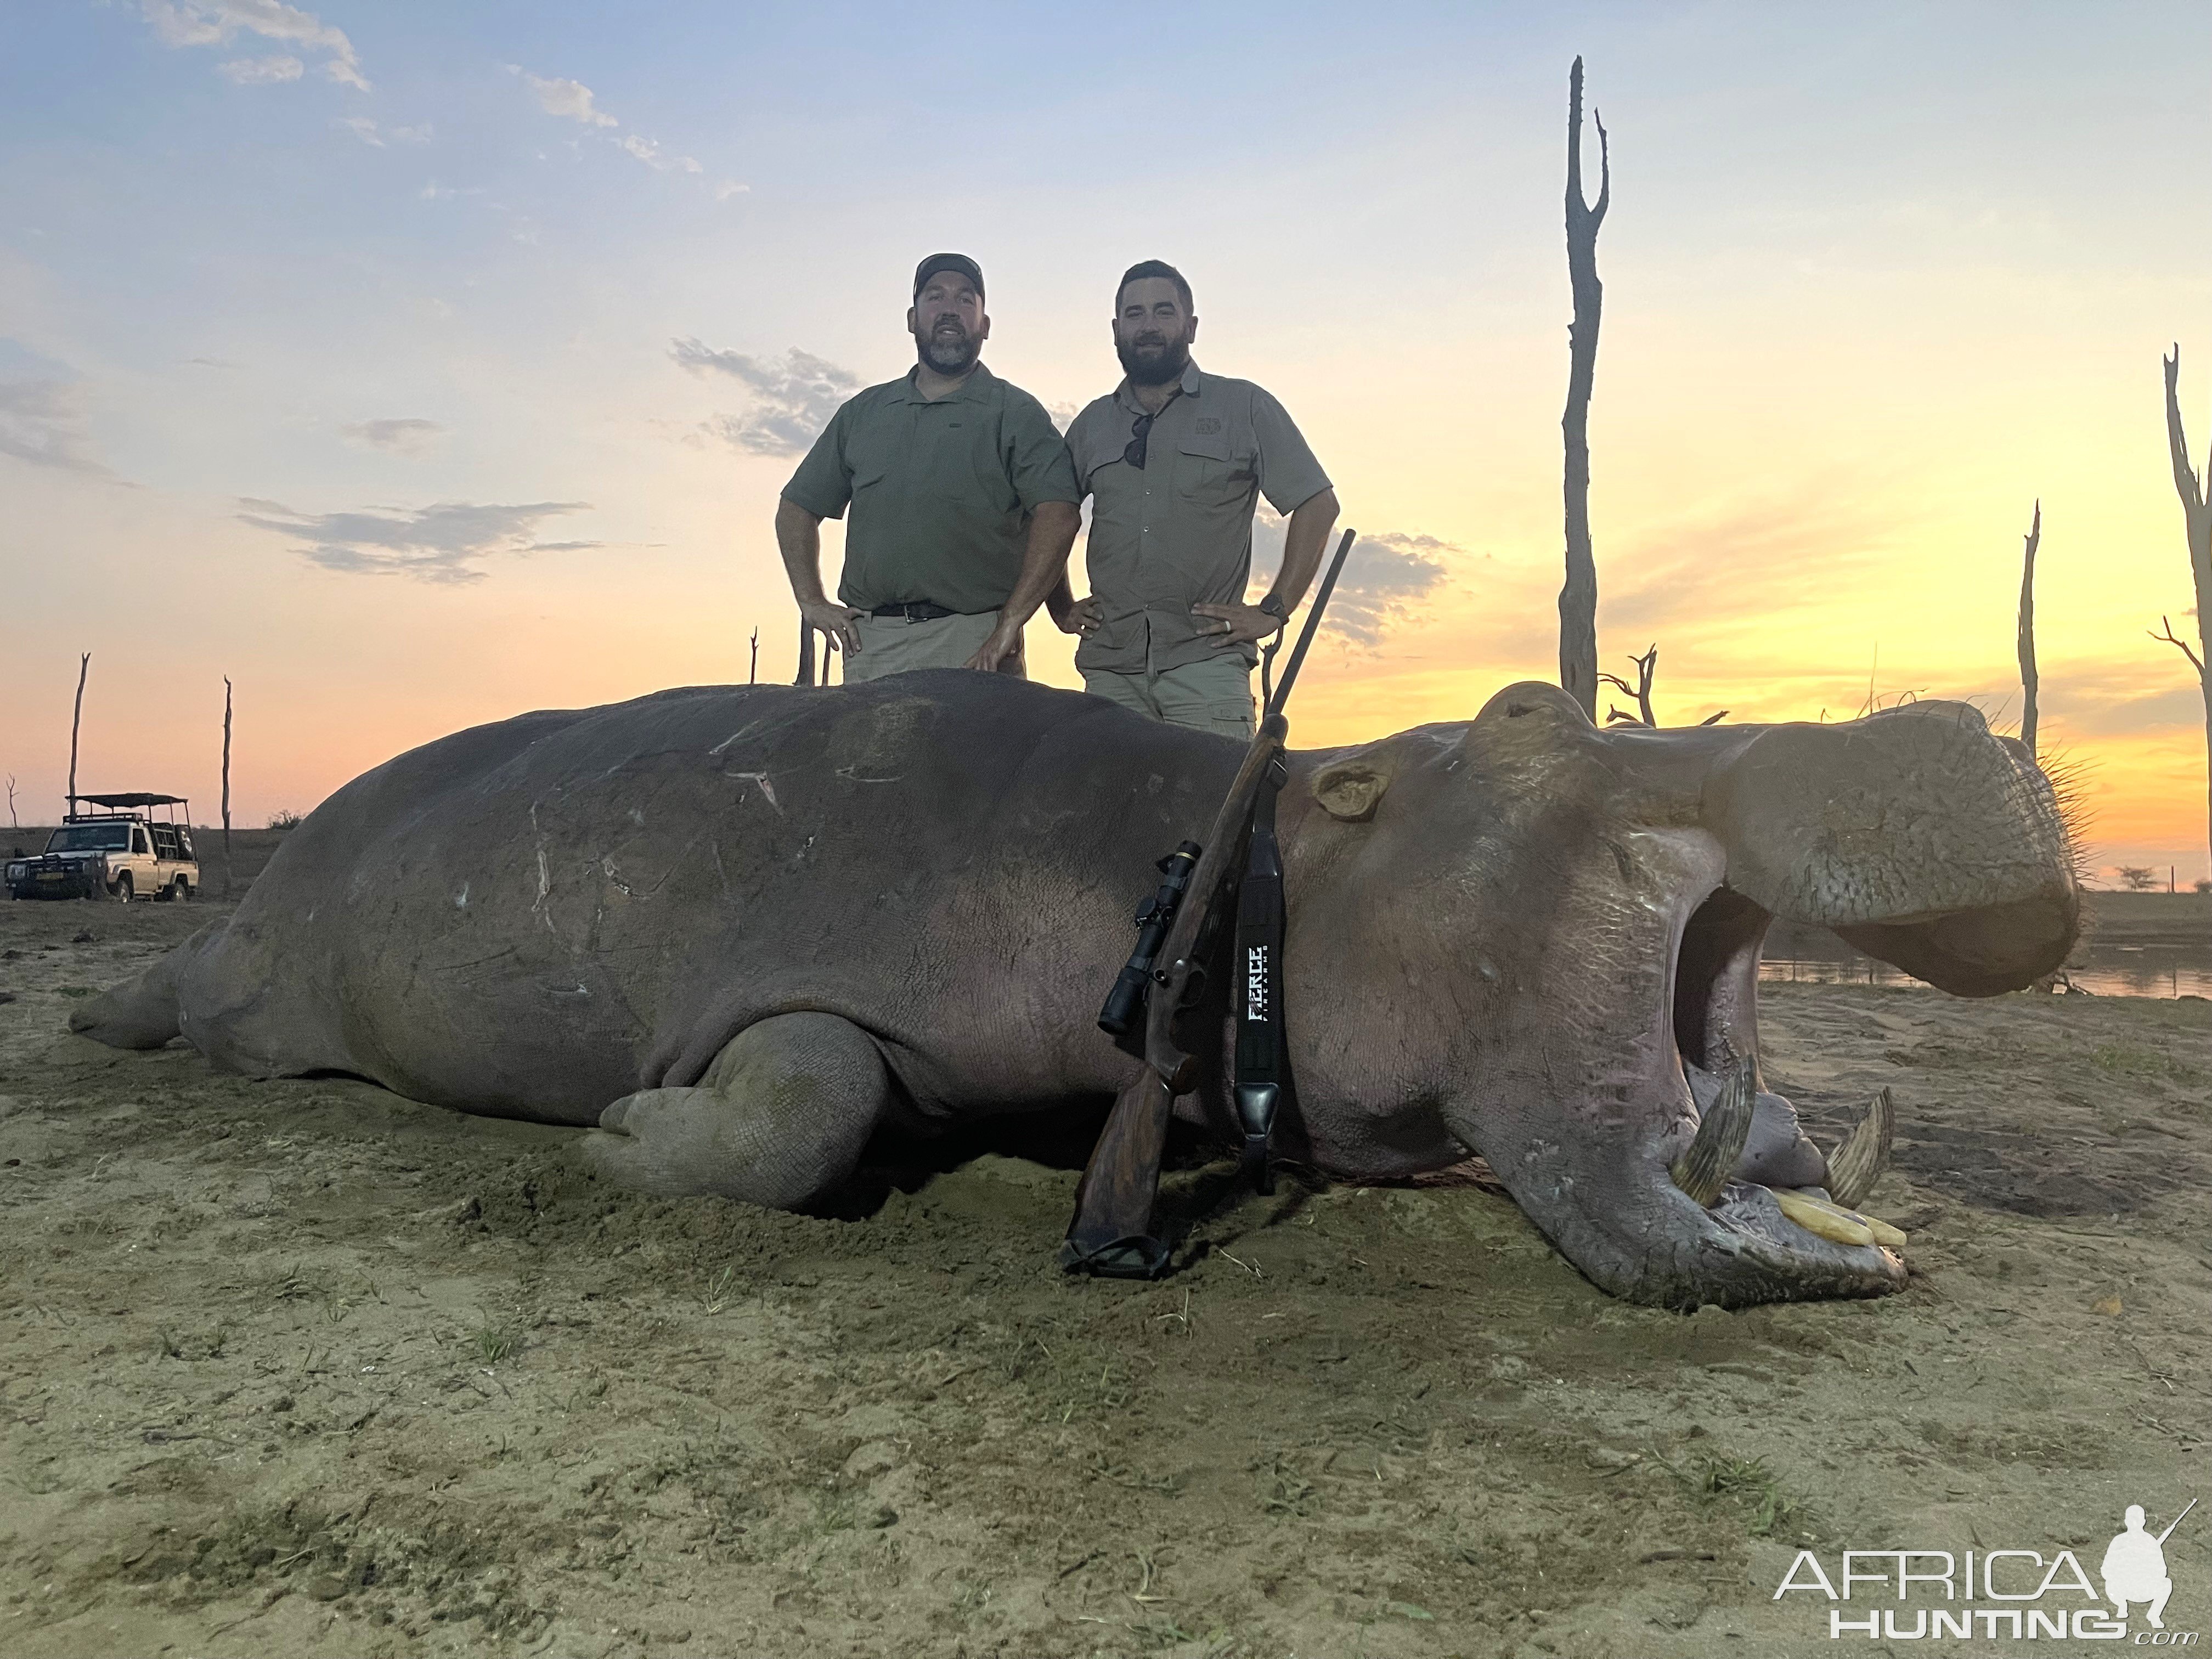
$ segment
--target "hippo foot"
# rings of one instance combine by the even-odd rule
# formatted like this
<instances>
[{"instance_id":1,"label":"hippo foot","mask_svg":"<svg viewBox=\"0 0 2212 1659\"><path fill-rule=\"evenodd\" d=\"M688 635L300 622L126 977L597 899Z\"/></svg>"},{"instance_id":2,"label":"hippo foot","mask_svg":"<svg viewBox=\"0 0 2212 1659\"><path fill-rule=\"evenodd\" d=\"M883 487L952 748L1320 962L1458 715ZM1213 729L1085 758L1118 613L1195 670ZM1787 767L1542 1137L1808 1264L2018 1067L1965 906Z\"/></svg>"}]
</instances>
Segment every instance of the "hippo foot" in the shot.
<instances>
[{"instance_id":1,"label":"hippo foot","mask_svg":"<svg viewBox=\"0 0 2212 1659\"><path fill-rule=\"evenodd\" d=\"M784 1210L811 1210L829 1201L849 1182L890 1097L888 1074L874 1042L859 1028L833 1015L810 1012L776 1016L747 1028L724 1046L696 1086L644 1090L612 1103L584 1139L580 1153L589 1166L619 1186L664 1196L713 1194Z\"/></svg>"}]
</instances>

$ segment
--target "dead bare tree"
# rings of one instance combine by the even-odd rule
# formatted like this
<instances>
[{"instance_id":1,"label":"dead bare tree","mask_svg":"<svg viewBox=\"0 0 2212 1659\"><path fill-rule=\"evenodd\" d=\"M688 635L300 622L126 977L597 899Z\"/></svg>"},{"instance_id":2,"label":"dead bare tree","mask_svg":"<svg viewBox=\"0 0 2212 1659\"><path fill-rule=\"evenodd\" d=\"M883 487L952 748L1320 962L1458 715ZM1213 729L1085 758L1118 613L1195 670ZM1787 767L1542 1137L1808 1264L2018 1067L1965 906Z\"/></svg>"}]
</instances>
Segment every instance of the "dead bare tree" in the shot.
<instances>
[{"instance_id":1,"label":"dead bare tree","mask_svg":"<svg viewBox=\"0 0 2212 1659\"><path fill-rule=\"evenodd\" d=\"M224 897L231 897L234 867L231 836L232 824L230 778L233 716L233 686L229 677L224 676L226 693L222 733L221 805L224 854Z\"/></svg>"},{"instance_id":2,"label":"dead bare tree","mask_svg":"<svg viewBox=\"0 0 2212 1659\"><path fill-rule=\"evenodd\" d=\"M2040 514L2039 497L2035 503L2031 529L2025 538L2022 582L2017 623L2017 653L2024 696L2020 738L2033 759L2037 750L2039 680L2034 640L2033 583L2035 562L2039 544Z\"/></svg>"},{"instance_id":3,"label":"dead bare tree","mask_svg":"<svg viewBox=\"0 0 2212 1659\"><path fill-rule=\"evenodd\" d=\"M16 815L16 777L12 774L8 776L6 783L7 797L11 822L11 830L21 830L20 823Z\"/></svg>"},{"instance_id":4,"label":"dead bare tree","mask_svg":"<svg viewBox=\"0 0 2212 1659\"><path fill-rule=\"evenodd\" d=\"M2162 617L2165 631L2160 637L2180 648L2197 672L2205 711L2207 758L2207 843L2212 846L2212 669L2207 666L2212 660L2212 504L2208 504L2205 478L2191 468L2179 399L2178 386L2179 353L2177 343L2171 356L2163 360L2169 446L2175 483L2182 502L2197 605L2198 641L2196 651L2173 635L2170 623ZM2212 463L2208 463L2207 474L2212 476Z\"/></svg>"},{"instance_id":5,"label":"dead bare tree","mask_svg":"<svg viewBox=\"0 0 2212 1659\"><path fill-rule=\"evenodd\" d=\"M799 623L799 657L794 684L800 686L812 686L815 683L814 631L802 615Z\"/></svg>"},{"instance_id":6,"label":"dead bare tree","mask_svg":"<svg viewBox=\"0 0 2212 1659\"><path fill-rule=\"evenodd\" d=\"M1607 708L1607 722L1632 724L1656 728L1657 723L1651 698L1658 649L1655 642L1643 655L1629 657L1638 671L1638 683L1632 687L1621 677L1607 673L1597 676L1600 683L1609 684L1637 699L1639 712L1634 714L1616 707ZM1702 726L1712 726L1724 718L1731 710L1723 708L1698 722Z\"/></svg>"},{"instance_id":7,"label":"dead bare tree","mask_svg":"<svg viewBox=\"0 0 2212 1659\"><path fill-rule=\"evenodd\" d=\"M750 658L749 670L748 684L757 684L759 641L759 631L757 626L752 631L750 637Z\"/></svg>"},{"instance_id":8,"label":"dead bare tree","mask_svg":"<svg viewBox=\"0 0 2212 1659\"><path fill-rule=\"evenodd\" d=\"M1601 190L1595 207L1584 202L1581 158L1583 64L1579 55L1571 66L1565 201L1565 229L1573 311L1570 337L1570 380L1564 424L1565 580L1559 599L1560 684L1595 720L1598 678L1595 620L1597 589L1588 506L1589 476L1588 415L1600 329L1602 291L1595 261L1598 232L1609 204L1609 153L1607 131L1594 108L1592 117L1601 144Z\"/></svg>"},{"instance_id":9,"label":"dead bare tree","mask_svg":"<svg viewBox=\"0 0 2212 1659\"><path fill-rule=\"evenodd\" d=\"M1608 673L1597 675L1598 683L1613 685L1637 700L1640 714L1633 715L1616 708L1608 710L1607 721L1634 723L1656 727L1657 724L1651 701L1651 691L1656 675L1656 667L1658 648L1655 641L1642 656L1632 656L1628 659L1638 668L1638 681L1632 688L1622 677Z\"/></svg>"},{"instance_id":10,"label":"dead bare tree","mask_svg":"<svg viewBox=\"0 0 2212 1659\"><path fill-rule=\"evenodd\" d=\"M73 815L77 798L77 767L82 710L88 669L90 652L81 655L80 678L76 690L73 717L66 812Z\"/></svg>"}]
</instances>

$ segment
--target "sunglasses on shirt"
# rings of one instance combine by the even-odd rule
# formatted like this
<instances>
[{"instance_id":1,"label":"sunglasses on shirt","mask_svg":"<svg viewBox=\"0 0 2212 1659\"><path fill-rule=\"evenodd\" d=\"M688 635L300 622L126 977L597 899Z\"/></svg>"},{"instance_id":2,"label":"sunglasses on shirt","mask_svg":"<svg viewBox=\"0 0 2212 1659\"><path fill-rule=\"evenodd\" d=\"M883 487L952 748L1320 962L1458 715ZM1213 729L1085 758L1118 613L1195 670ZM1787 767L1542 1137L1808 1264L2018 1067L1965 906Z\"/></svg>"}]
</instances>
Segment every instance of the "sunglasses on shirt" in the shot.
<instances>
[{"instance_id":1,"label":"sunglasses on shirt","mask_svg":"<svg viewBox=\"0 0 2212 1659\"><path fill-rule=\"evenodd\" d=\"M1146 464L1149 434L1157 417L1156 414L1139 414L1133 423L1132 439L1125 448L1122 459L1135 470L1145 470ZM1182 394L1179 387L1170 398L1170 404Z\"/></svg>"}]
</instances>

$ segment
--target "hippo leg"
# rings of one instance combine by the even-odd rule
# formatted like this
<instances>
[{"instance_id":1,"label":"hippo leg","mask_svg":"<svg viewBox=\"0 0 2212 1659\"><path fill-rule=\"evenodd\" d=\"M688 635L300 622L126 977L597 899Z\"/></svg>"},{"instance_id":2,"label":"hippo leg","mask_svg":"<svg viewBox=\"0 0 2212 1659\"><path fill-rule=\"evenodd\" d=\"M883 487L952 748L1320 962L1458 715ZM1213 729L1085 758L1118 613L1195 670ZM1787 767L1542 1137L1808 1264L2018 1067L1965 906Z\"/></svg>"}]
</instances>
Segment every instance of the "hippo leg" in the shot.
<instances>
[{"instance_id":1,"label":"hippo leg","mask_svg":"<svg viewBox=\"0 0 2212 1659\"><path fill-rule=\"evenodd\" d=\"M890 1097L889 1075L873 1041L858 1027L832 1014L802 1012L774 1017L746 1028L723 1047L697 1085L641 1091L614 1102L584 1139L583 1155L592 1169L623 1187L662 1195L715 1194L775 1208L801 1211L823 1202L849 1180Z\"/></svg>"}]
</instances>

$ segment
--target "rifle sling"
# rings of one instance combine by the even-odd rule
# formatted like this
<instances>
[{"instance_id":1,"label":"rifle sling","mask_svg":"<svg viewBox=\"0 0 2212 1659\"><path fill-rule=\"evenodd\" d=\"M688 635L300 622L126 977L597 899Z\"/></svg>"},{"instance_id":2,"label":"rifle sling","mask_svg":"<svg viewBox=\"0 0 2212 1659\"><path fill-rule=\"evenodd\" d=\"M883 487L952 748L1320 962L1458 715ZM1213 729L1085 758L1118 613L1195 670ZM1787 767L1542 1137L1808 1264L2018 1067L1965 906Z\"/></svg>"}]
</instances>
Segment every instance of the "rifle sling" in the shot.
<instances>
[{"instance_id":1,"label":"rifle sling","mask_svg":"<svg viewBox=\"0 0 2212 1659\"><path fill-rule=\"evenodd\" d=\"M1263 1194L1273 1190L1267 1162L1272 1130L1282 1094L1285 1052L1282 1023L1282 955L1285 924L1283 875L1276 830L1276 804L1288 772L1279 757L1264 777L1255 803L1237 907L1236 970L1231 988L1237 1018L1233 1099L1243 1136L1241 1173Z\"/></svg>"}]
</instances>

